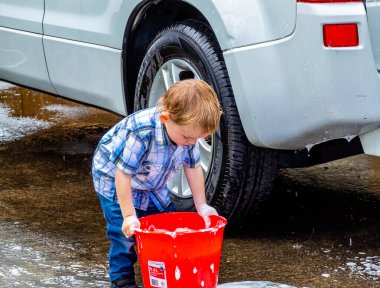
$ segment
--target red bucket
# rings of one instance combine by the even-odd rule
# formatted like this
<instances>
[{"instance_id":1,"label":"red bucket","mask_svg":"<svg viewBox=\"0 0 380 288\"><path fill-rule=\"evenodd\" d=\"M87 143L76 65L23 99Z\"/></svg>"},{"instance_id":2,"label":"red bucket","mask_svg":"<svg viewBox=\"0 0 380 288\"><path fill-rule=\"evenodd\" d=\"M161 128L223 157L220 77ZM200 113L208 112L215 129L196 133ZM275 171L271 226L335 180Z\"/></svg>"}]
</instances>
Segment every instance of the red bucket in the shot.
<instances>
[{"instance_id":1,"label":"red bucket","mask_svg":"<svg viewBox=\"0 0 380 288\"><path fill-rule=\"evenodd\" d=\"M224 228L227 222L225 218L214 215L210 216L211 224L209 228L206 228L203 218L194 212L176 212L174 213L164 213L152 215L140 218L141 227L135 231L139 258L143 281L145 288L165 287L166 288L217 288L220 259L223 237Z\"/></svg>"}]
</instances>

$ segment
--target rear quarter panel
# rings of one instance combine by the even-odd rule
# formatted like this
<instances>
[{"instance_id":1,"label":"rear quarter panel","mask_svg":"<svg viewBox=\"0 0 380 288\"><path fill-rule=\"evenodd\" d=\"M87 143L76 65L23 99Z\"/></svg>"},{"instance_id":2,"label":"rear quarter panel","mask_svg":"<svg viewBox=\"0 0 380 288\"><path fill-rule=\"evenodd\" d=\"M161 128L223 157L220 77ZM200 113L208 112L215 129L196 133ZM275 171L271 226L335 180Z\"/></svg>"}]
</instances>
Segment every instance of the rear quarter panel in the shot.
<instances>
[{"instance_id":1,"label":"rear quarter panel","mask_svg":"<svg viewBox=\"0 0 380 288\"><path fill-rule=\"evenodd\" d=\"M283 38L293 33L296 21L296 0L212 0L208 1L200 0L186 0L192 5L198 9L208 20L217 38L222 50L230 49L260 43L271 41Z\"/></svg>"}]
</instances>

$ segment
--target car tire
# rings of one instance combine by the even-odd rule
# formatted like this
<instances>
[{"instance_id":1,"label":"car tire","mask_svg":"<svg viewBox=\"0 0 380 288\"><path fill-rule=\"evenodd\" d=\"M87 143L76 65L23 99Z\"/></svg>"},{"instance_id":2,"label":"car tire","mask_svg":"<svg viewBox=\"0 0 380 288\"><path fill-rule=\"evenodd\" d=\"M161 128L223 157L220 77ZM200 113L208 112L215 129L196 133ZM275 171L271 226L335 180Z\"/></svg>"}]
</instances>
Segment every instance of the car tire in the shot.
<instances>
[{"instance_id":1,"label":"car tire","mask_svg":"<svg viewBox=\"0 0 380 288\"><path fill-rule=\"evenodd\" d=\"M170 26L159 32L148 48L141 65L138 75L135 92L134 107L135 111L155 105L157 99L165 92L168 87L157 87L157 81L173 83L188 78L199 78L209 83L215 90L219 98L223 112L218 130L212 137L210 145L211 149L211 154L205 174L205 181L206 195L208 203L216 208L219 214L226 217L230 223L241 221L256 209L257 205L269 195L277 169L276 157L273 151L252 146L247 139L242 126L222 52L212 32L208 27L197 21L185 21ZM194 208L191 198L177 196L174 192L172 199L176 207L181 206L180 210L193 210ZM162 77L168 77L164 69L171 70L173 80L162 81ZM174 69L168 64L178 65Z\"/></svg>"}]
</instances>

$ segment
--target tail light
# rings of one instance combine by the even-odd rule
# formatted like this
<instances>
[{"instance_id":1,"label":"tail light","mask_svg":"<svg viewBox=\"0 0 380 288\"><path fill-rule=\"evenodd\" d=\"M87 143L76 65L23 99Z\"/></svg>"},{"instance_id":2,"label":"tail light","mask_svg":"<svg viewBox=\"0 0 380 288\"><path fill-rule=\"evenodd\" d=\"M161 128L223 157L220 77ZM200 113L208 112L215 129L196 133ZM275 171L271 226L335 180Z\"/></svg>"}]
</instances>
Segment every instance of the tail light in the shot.
<instances>
[{"instance_id":1,"label":"tail light","mask_svg":"<svg viewBox=\"0 0 380 288\"><path fill-rule=\"evenodd\" d=\"M353 23L348 23L346 24L327 24L323 25L323 31L324 45L327 47L350 47L359 45L359 41L357 24Z\"/></svg>"},{"instance_id":2,"label":"tail light","mask_svg":"<svg viewBox=\"0 0 380 288\"><path fill-rule=\"evenodd\" d=\"M298 0L298 2L311 3L330 3L347 2L363 2L363 0Z\"/></svg>"},{"instance_id":3,"label":"tail light","mask_svg":"<svg viewBox=\"0 0 380 288\"><path fill-rule=\"evenodd\" d=\"M323 25L323 31L324 45L327 47L351 47L359 45L359 40L357 24L353 23L338 23L336 24L327 24ZM306 3L340 3L359 2L363 2L363 0L297 0L297 2Z\"/></svg>"}]
</instances>

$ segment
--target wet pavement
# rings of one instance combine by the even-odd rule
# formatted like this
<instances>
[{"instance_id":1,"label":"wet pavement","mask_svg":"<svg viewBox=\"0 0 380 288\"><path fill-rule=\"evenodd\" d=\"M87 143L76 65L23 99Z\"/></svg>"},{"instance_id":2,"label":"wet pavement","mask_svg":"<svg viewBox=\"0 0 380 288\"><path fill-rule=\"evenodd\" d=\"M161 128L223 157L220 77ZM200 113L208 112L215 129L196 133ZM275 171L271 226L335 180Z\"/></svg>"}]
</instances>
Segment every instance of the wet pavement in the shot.
<instances>
[{"instance_id":1,"label":"wet pavement","mask_svg":"<svg viewBox=\"0 0 380 288\"><path fill-rule=\"evenodd\" d=\"M92 184L90 170L92 155L98 141L105 131L121 118L112 114L52 97L48 95L0 83L0 287L108 287L107 260L108 241L105 237L104 221ZM281 283L297 287L380 287L380 159L363 155L308 168L282 170L276 183L274 195L263 207L259 215L249 220L249 227L235 232L228 232L225 236L218 283L238 281L263 281L259 283Z\"/></svg>"}]
</instances>

